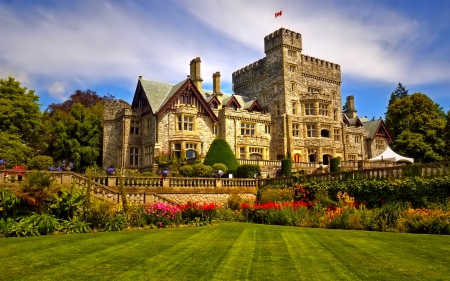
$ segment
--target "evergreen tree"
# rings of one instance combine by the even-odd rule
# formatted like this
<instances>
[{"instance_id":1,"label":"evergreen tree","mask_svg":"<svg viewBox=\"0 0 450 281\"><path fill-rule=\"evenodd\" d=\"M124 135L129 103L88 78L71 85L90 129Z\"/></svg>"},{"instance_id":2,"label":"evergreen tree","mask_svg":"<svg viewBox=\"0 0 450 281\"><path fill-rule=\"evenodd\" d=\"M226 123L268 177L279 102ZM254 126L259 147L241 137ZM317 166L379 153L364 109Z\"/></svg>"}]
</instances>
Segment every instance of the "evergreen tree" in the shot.
<instances>
[{"instance_id":1,"label":"evergreen tree","mask_svg":"<svg viewBox=\"0 0 450 281\"><path fill-rule=\"evenodd\" d=\"M230 171L236 171L239 165L239 163L236 158L234 154L226 140L222 138L216 138L212 143L204 159L203 164L207 165L212 166L217 163L221 163L226 165Z\"/></svg>"},{"instance_id":2,"label":"evergreen tree","mask_svg":"<svg viewBox=\"0 0 450 281\"><path fill-rule=\"evenodd\" d=\"M446 116L446 125L444 129L444 133L445 151L445 156L444 154L445 160L450 160L450 110L448 110Z\"/></svg>"},{"instance_id":3,"label":"evergreen tree","mask_svg":"<svg viewBox=\"0 0 450 281\"><path fill-rule=\"evenodd\" d=\"M398 99L404 98L404 97L408 96L408 90L400 83L399 83L395 91L391 93L391 96L388 105L388 107Z\"/></svg>"}]
</instances>

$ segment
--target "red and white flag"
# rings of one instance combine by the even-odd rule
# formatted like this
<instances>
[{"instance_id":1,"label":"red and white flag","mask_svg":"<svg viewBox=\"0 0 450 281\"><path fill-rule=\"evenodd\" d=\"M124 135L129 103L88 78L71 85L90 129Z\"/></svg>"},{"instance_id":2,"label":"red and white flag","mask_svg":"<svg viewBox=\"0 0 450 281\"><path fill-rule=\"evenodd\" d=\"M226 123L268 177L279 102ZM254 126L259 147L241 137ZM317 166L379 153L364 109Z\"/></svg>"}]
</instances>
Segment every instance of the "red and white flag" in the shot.
<instances>
[{"instance_id":1,"label":"red and white flag","mask_svg":"<svg viewBox=\"0 0 450 281\"><path fill-rule=\"evenodd\" d=\"M277 12L275 14L275 18L279 17L277 16L282 16L282 11Z\"/></svg>"}]
</instances>

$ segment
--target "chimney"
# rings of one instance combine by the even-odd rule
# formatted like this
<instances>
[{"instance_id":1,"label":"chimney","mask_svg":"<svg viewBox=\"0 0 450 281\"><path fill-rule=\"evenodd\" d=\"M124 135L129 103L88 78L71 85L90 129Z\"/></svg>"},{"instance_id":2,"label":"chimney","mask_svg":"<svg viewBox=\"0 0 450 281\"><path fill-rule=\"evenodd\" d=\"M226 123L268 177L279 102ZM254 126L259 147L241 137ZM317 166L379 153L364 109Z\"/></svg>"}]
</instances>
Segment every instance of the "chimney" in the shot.
<instances>
[{"instance_id":1,"label":"chimney","mask_svg":"<svg viewBox=\"0 0 450 281\"><path fill-rule=\"evenodd\" d=\"M200 57L198 57L190 61L190 78L199 91L203 90L202 89L202 83L203 79L201 77L200 65L201 63Z\"/></svg>"},{"instance_id":2,"label":"chimney","mask_svg":"<svg viewBox=\"0 0 450 281\"><path fill-rule=\"evenodd\" d=\"M221 78L220 72L213 73L213 77L212 75L213 81L213 92L216 96L220 103L218 106L218 109L221 109L222 107L222 96L223 96L220 89L220 76Z\"/></svg>"},{"instance_id":3,"label":"chimney","mask_svg":"<svg viewBox=\"0 0 450 281\"><path fill-rule=\"evenodd\" d=\"M346 106L347 110L344 112L347 116L349 118L355 118L357 116L356 113L357 112L354 105L354 97L352 94L351 96L347 96L346 101Z\"/></svg>"}]
</instances>

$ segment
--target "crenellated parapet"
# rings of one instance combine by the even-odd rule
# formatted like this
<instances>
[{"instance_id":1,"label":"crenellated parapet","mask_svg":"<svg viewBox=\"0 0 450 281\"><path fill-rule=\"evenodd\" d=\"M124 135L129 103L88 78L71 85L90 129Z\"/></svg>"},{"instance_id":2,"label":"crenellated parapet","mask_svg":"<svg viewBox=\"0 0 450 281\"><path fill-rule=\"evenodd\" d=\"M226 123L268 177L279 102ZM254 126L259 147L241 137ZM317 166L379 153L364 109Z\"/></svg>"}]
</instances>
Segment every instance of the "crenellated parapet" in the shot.
<instances>
[{"instance_id":1,"label":"crenellated parapet","mask_svg":"<svg viewBox=\"0 0 450 281\"><path fill-rule=\"evenodd\" d=\"M297 51L302 51L302 41L301 34L287 29L281 28L280 29L268 35L264 39L264 49L266 54L271 51L280 47L284 45L289 47Z\"/></svg>"},{"instance_id":2,"label":"crenellated parapet","mask_svg":"<svg viewBox=\"0 0 450 281\"><path fill-rule=\"evenodd\" d=\"M324 80L330 82L341 83L341 72L340 65L313 57L306 55L302 55L302 76L303 76L320 80Z\"/></svg>"},{"instance_id":3,"label":"crenellated parapet","mask_svg":"<svg viewBox=\"0 0 450 281\"><path fill-rule=\"evenodd\" d=\"M256 80L258 80L264 77L265 73L266 58L263 58L236 71L232 73L232 81L235 88L238 88L247 84L249 84Z\"/></svg>"}]
</instances>

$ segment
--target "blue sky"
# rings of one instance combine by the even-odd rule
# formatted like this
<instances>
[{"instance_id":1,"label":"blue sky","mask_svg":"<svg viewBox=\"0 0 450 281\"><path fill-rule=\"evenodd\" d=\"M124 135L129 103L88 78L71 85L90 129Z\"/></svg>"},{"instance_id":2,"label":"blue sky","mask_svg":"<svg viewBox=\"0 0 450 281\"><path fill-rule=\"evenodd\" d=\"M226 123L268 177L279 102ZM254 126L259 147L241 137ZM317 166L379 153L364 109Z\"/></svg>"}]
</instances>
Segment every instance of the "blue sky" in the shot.
<instances>
[{"instance_id":1,"label":"blue sky","mask_svg":"<svg viewBox=\"0 0 450 281\"><path fill-rule=\"evenodd\" d=\"M400 81L411 93L419 92L425 93L446 110L450 110L450 2L446 0L419 1L415 0L386 1L364 0L287 0L273 1L215 0L115 1L98 0L86 1L12 1L0 0L0 78L14 77L39 95L43 110L51 103L60 103L69 97L76 89L97 91L99 95L111 94L131 103L139 74L151 80L173 83L183 80L189 72L189 61L197 56L202 58L202 74L204 88L212 88L212 72L221 71L222 91L231 93L231 73L264 57L263 37L282 27L301 33L303 42L303 54L340 64L342 73L342 98L353 94L358 115L378 118L384 114L390 96ZM282 8L284 21L273 15Z\"/></svg>"}]
</instances>

